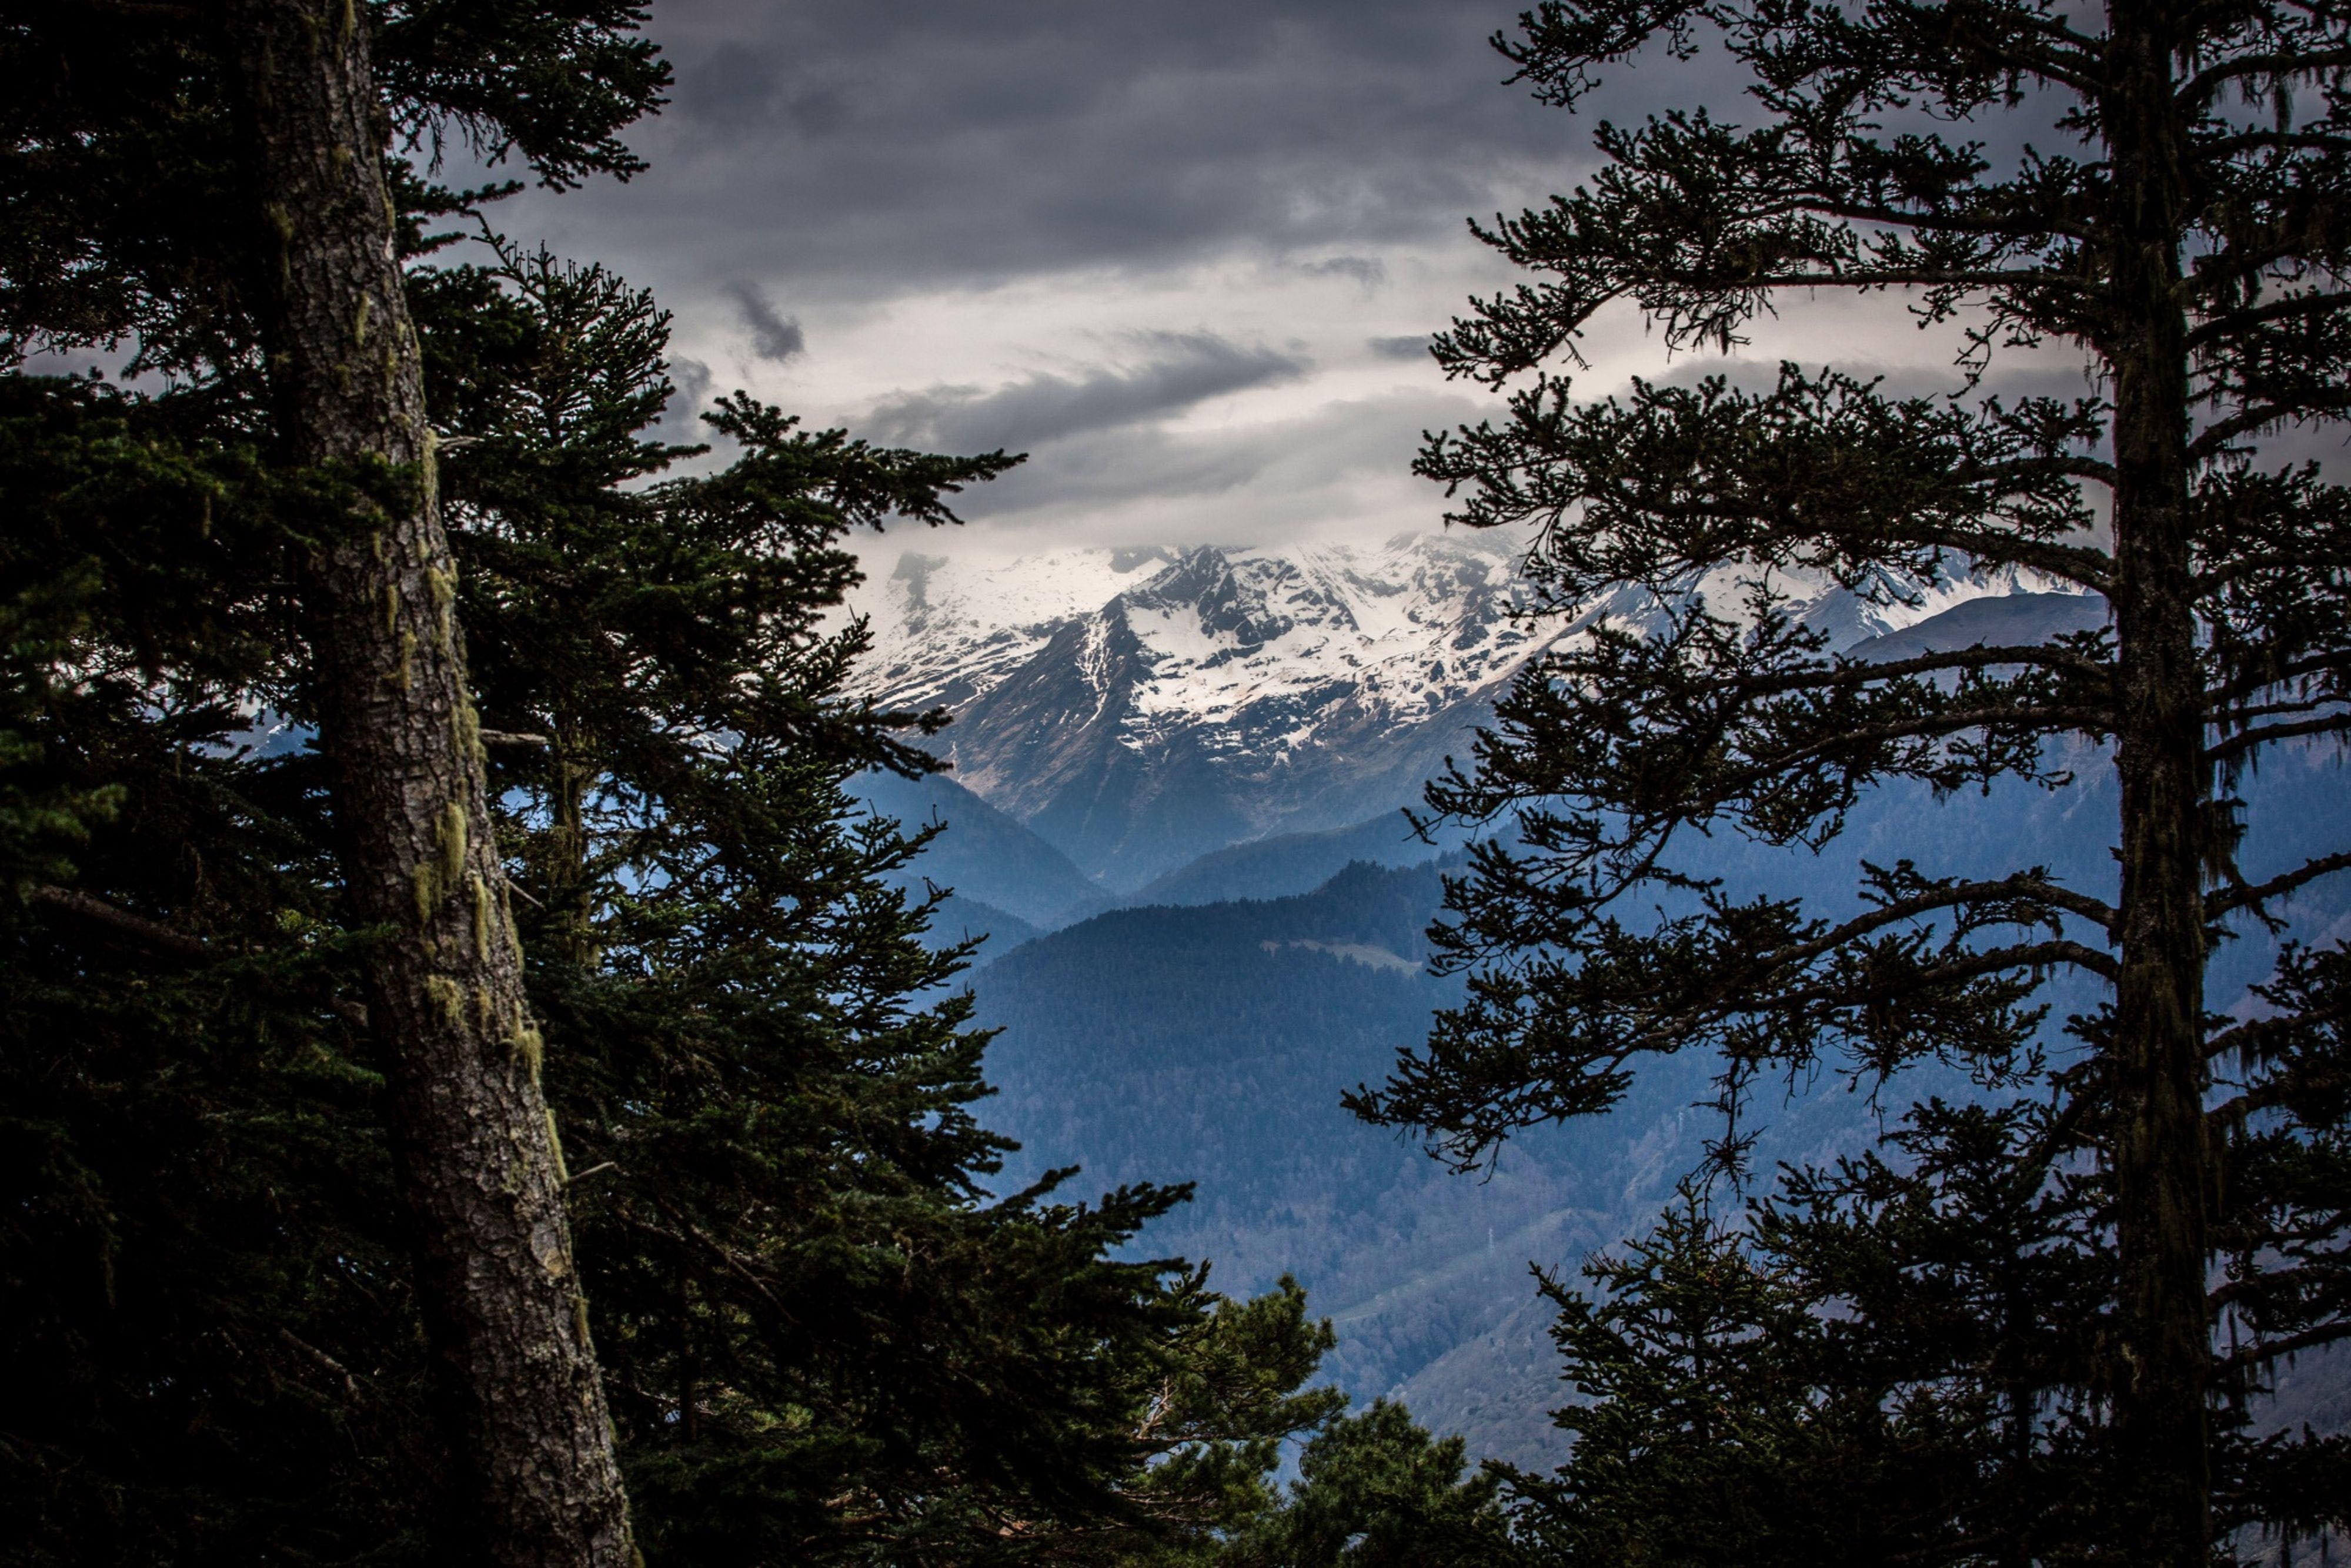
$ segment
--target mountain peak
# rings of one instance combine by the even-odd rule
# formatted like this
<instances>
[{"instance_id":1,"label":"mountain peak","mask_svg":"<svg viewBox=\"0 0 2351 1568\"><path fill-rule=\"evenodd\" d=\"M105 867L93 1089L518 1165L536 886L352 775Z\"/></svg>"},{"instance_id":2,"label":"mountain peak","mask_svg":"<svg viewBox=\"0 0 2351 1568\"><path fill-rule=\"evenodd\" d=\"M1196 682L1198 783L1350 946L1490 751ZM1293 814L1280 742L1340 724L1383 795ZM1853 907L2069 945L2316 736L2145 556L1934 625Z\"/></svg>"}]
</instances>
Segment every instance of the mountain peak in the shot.
<instances>
[{"instance_id":1,"label":"mountain peak","mask_svg":"<svg viewBox=\"0 0 2351 1568\"><path fill-rule=\"evenodd\" d=\"M1510 539L1494 534L1402 534L1377 543L1063 549L1007 559L908 554L861 591L854 608L869 616L875 645L864 666L873 697L892 708L949 706L956 722L936 740L965 785L1120 891L1134 887L1205 852L1266 835L1345 827L1417 800L1422 781L1456 753L1526 659L1581 632L1596 614L1637 623L1660 612L1644 593L1618 592L1574 615L1531 621L1519 613L1531 601ZM2014 575L1955 578L1928 589L1859 595L1827 580L1782 574L1803 617L1844 644L1895 632L1973 598L2017 591ZM1690 586L1721 612L1744 601L1734 573Z\"/></svg>"}]
</instances>

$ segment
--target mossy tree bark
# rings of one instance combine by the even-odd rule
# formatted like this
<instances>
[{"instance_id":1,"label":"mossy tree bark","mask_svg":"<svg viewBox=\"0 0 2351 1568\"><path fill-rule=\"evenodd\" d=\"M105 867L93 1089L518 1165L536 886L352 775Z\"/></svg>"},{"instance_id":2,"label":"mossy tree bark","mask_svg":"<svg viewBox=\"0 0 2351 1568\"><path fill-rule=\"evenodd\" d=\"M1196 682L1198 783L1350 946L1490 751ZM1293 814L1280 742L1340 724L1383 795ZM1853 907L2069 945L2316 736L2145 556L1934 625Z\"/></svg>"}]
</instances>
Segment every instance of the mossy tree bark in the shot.
<instances>
[{"instance_id":1,"label":"mossy tree bark","mask_svg":"<svg viewBox=\"0 0 2351 1568\"><path fill-rule=\"evenodd\" d=\"M2205 692L2197 644L2190 507L2189 329L2181 271L2186 138L2170 66L2181 50L2165 5L2110 5L2106 91L2100 108L2114 161L2108 275L2118 318L2105 349L2114 381L2113 590L2120 866L2112 1061L2115 1124L2111 1143L2120 1282L2115 1397L2118 1471L2135 1488L2142 1563L2200 1565L2210 1536L2206 1385L2210 1354L2207 1285L2204 1015Z\"/></svg>"},{"instance_id":2,"label":"mossy tree bark","mask_svg":"<svg viewBox=\"0 0 2351 1568\"><path fill-rule=\"evenodd\" d=\"M334 799L354 916L385 934L369 948L370 1023L389 1071L388 1103L429 1333L444 1369L475 1496L482 1555L496 1564L622 1568L636 1557L563 1207L562 1158L539 1082L540 1038L528 1009L455 615L455 568L437 506L418 343L404 301L382 163L386 129L370 70L368 33L350 0L232 0L227 10L268 270L264 334L280 437L287 458L386 498L356 503L310 561L304 585L322 741L333 765Z\"/></svg>"}]
</instances>

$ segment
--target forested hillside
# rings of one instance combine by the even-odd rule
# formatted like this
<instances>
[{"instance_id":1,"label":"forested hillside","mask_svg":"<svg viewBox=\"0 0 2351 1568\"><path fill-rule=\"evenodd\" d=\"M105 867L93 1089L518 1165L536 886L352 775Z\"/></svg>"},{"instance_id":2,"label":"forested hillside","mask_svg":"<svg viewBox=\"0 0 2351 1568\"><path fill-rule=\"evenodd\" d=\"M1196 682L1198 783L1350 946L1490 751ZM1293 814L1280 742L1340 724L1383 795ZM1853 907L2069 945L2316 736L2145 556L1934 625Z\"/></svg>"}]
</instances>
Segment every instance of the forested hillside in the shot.
<instances>
[{"instance_id":1,"label":"forested hillside","mask_svg":"<svg viewBox=\"0 0 2351 1568\"><path fill-rule=\"evenodd\" d=\"M1439 900L1438 862L1406 869L1354 863L1310 895L1113 911L1022 946L998 941L973 978L982 1023L1003 1030L989 1051L993 1122L1023 1144L1016 1171L1079 1162L1084 1191L1134 1180L1194 1180L1195 1202L1155 1223L1136 1245L1213 1260L1226 1285L1251 1289L1294 1271L1342 1331L1329 1372L1361 1397L1397 1392L1437 1430L1467 1432L1474 1451L1532 1463L1562 1450L1546 1412L1560 1400L1559 1364L1528 1266L1568 1267L1646 1223L1717 1132L1703 1064L1661 1064L1608 1118L1538 1134L1503 1152L1489 1180L1448 1178L1408 1140L1364 1125L1338 1107L1339 1093L1386 1072L1396 1051L1423 1042L1432 1009L1456 1002L1460 982L1430 977L1420 966ZM1865 805L1831 854L1775 851L1726 836L1700 865L1733 891L1848 899L1854 862L1928 856L1961 873L2022 856L2096 886L2113 874L2076 826L2100 800L2012 787L1936 802L1926 790L1891 792ZM1825 1075L1767 1092L1756 1106L1757 1165L1827 1159L1865 1147L1884 1127L1884 1107L1928 1092L1975 1094L1962 1075L1923 1071L1874 1101ZM2347 778L2332 756L2285 758L2252 784L2248 820L2283 855L2326 832ZM2331 1363L2314 1363L2281 1411L2340 1424L2351 1389ZM2252 941L2221 956L2229 1007L2273 963L2273 948ZM2298 930L2351 932L2351 904L2317 898L2295 912ZM1201 862L1203 873L1249 863L1247 845ZM1279 867L1295 852L1268 844Z\"/></svg>"},{"instance_id":2,"label":"forested hillside","mask_svg":"<svg viewBox=\"0 0 2351 1568\"><path fill-rule=\"evenodd\" d=\"M1454 1184L1405 1142L1359 1124L1338 1107L1339 1091L1384 1070L1396 1051L1424 1035L1429 1012L1454 989L1420 973L1421 931L1438 903L1435 870L1386 871L1357 864L1312 894L1278 901L1114 911L1003 955L975 977L980 1022L1004 1030L991 1049L992 1119L1022 1143L1019 1170L1081 1162L1081 1191L1178 1174L1198 1183L1193 1203L1153 1226L1136 1245L1212 1260L1219 1281L1234 1289L1293 1271L1343 1331L1328 1366L1343 1385L1364 1396L1388 1392L1531 1299L1524 1264L1604 1240L1588 1217L1616 1207L1611 1176L1564 1151L1552 1160L1514 1156L1490 1185ZM1539 1456L1548 1375L1539 1368L1506 1402L1511 1418L1469 1433L1478 1451ZM1416 1411L1449 1431L1459 1411Z\"/></svg>"},{"instance_id":3,"label":"forested hillside","mask_svg":"<svg viewBox=\"0 0 2351 1568\"><path fill-rule=\"evenodd\" d=\"M1425 1036L1431 1009L1458 998L1458 984L1428 977L1419 964L1440 893L1435 866L1390 870L1357 863L1311 894L1272 901L1114 911L1005 953L973 977L980 1024L1003 1030L990 1050L991 1122L1022 1143L1014 1173L1081 1163L1078 1190L1176 1178L1196 1182L1194 1202L1154 1223L1134 1249L1209 1259L1223 1286L1243 1291L1293 1272L1342 1332L1327 1371L1361 1398L1396 1393L1438 1431L1464 1431L1477 1453L1535 1462L1560 1451L1548 1420L1558 1375L1528 1265L1569 1262L1613 1239L1660 1201L1695 1155L1706 1121L1687 1108L1704 1084L1689 1075L1661 1074L1609 1124L1510 1151L1487 1181L1453 1181L1407 1141L1363 1124L1338 1105L1340 1092L1378 1074ZM1832 1104L1808 1135L1815 1147L1848 1146L1865 1134L1850 1107Z\"/></svg>"}]
</instances>

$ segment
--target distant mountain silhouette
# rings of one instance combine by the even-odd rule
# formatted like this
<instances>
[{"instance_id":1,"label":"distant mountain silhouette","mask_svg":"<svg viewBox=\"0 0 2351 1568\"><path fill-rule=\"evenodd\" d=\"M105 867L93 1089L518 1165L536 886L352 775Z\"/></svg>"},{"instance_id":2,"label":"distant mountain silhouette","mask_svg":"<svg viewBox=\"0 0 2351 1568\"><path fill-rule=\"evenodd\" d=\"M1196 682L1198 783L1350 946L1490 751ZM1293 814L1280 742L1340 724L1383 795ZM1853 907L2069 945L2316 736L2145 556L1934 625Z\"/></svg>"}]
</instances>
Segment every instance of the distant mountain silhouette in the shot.
<instances>
[{"instance_id":1,"label":"distant mountain silhouette","mask_svg":"<svg viewBox=\"0 0 2351 1568\"><path fill-rule=\"evenodd\" d=\"M1458 532L1402 535L1375 544L1053 551L1009 561L909 555L860 591L855 610L869 616L874 644L862 678L887 706L948 706L956 721L931 743L956 762L957 781L1056 847L1117 897L1206 897L1207 883L1182 883L1142 892L1228 846L1350 829L1418 801L1426 779L1468 748L1472 732L1526 660L1600 617L1635 629L1659 622L1664 606L1643 590L1612 591L1573 613L1528 619L1531 595L1509 538ZM1929 586L1886 580L1860 592L1821 572L1778 573L1791 612L1843 649L1999 598L2057 599L2013 573L1956 574ZM1741 584L1728 578L1692 583L1685 591L1732 614L1746 601Z\"/></svg>"},{"instance_id":2,"label":"distant mountain silhouette","mask_svg":"<svg viewBox=\"0 0 2351 1568\"><path fill-rule=\"evenodd\" d=\"M2020 592L2004 596L1970 601L1904 629L1870 638L1845 650L1850 655L1876 664L1980 646L2024 646L2044 643L2064 634L2097 630L2109 622L2111 612L2105 597L2095 594Z\"/></svg>"},{"instance_id":3,"label":"distant mountain silhouette","mask_svg":"<svg viewBox=\"0 0 2351 1568\"><path fill-rule=\"evenodd\" d=\"M1312 832L1283 834L1238 844L1206 854L1116 900L1107 906L1190 905L1248 899L1276 899L1313 891L1353 862L1396 868L1424 863L1438 857L1441 849L1416 837L1401 810L1352 826ZM1440 836L1439 844L1449 847L1460 835Z\"/></svg>"},{"instance_id":4,"label":"distant mountain silhouette","mask_svg":"<svg viewBox=\"0 0 2351 1568\"><path fill-rule=\"evenodd\" d=\"M1360 1398L1397 1393L1435 1429L1462 1431L1474 1452L1541 1466L1563 1441L1544 1413L1563 1396L1529 1263L1572 1271L1585 1253L1646 1228L1715 1124L1698 1110L1710 1064L1695 1056L1646 1063L1614 1113L1521 1135L1483 1180L1448 1175L1408 1141L1353 1121L1337 1099L1420 1044L1461 983L1425 973L1425 931L1441 898L1437 847L1415 841L1397 810L1490 710L1486 705L1530 653L1600 614L1636 629L1659 616L1656 601L1630 590L1533 631L1512 620L1510 564L1479 540L1407 538L1358 549L1064 551L992 568L911 555L876 591L876 694L894 705L948 704L954 779L861 781L860 794L900 821L949 822L916 873L955 892L935 921L937 942L989 934L970 977L982 1022L1003 1030L988 1052L989 1124L1024 1144L1000 1177L1005 1191L1071 1161L1085 1166L1075 1196L1128 1180L1197 1181L1197 1198L1137 1239L1135 1255L1210 1258L1221 1287L1249 1291L1294 1271L1343 1335L1328 1372ZM1678 845L1680 868L1737 897L1803 895L1823 916L1855 908L1860 862L1971 875L2038 863L2075 887L2112 896L2115 782L2103 748L2077 741L2050 752L2080 783L2053 791L2006 781L1987 796L1896 785L1866 795L1824 852L1773 848L1727 831ZM1876 662L2095 630L2106 605L2010 575L1860 593L1813 582L1801 616L1843 651ZM2316 748L2279 756L2246 782L2247 875L2268 876L2318 846L2342 817L2339 754ZM1756 1103L1757 1169L1856 1151L1880 1130L1870 1101L1830 1071ZM2218 953L2209 992L2216 1011L2242 1009L2281 938L2249 929ZM2324 888L2285 912L2304 937L2351 936L2351 889ZM1885 1101L1975 1092L1958 1073L1922 1071L1895 1084ZM2097 998L2085 982L2052 989L2052 1029ZM2304 1404L2335 1409L2339 1373ZM1726 607L1731 583L1690 589Z\"/></svg>"}]
</instances>

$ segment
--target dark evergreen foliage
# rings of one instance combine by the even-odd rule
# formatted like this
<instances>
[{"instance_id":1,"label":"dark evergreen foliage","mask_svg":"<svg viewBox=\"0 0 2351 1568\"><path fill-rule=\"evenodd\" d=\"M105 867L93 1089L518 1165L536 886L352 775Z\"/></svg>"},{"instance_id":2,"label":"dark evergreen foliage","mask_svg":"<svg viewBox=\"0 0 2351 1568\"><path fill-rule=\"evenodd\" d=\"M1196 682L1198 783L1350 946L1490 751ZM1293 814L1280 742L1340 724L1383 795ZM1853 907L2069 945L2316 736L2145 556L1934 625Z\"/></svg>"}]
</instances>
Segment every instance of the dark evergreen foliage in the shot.
<instances>
[{"instance_id":1,"label":"dark evergreen foliage","mask_svg":"<svg viewBox=\"0 0 2351 1568\"><path fill-rule=\"evenodd\" d=\"M648 1546L707 1563L883 1552L897 1562L1040 1552L1094 1558L1207 1528L1251 1500L1280 1437L1320 1422L1332 1396L1296 1393L1327 1343L1295 1291L1231 1304L1185 1265L1108 1258L1182 1189L1125 1188L1093 1207L982 1189L1004 1146L973 1119L984 1039L946 986L961 956L923 949L924 907L884 884L920 847L852 807L841 785L869 761L919 758L835 692L861 633L818 628L854 570L837 540L852 523L940 511L946 489L1003 465L875 451L739 402L717 415L745 455L720 475L629 488L674 455L638 438L667 398L662 317L601 271L510 256L490 271L423 279L420 319L465 430L446 478L468 570L465 613L499 779L596 1331ZM12 1322L5 1481L37 1561L399 1560L434 1552L434 1448L364 1033L353 1029L352 981L312 755L283 737L256 751L255 713L300 701L267 487L247 448L164 439L183 403L22 377L9 382L7 500L31 526L11 535L13 949L8 974Z\"/></svg>"},{"instance_id":2,"label":"dark evergreen foliage","mask_svg":"<svg viewBox=\"0 0 2351 1568\"><path fill-rule=\"evenodd\" d=\"M1512 1506L1529 1552L1567 1563L2095 1563L2130 1531L2102 1406L2116 1275L2106 1193L2082 1117L2041 1101L1960 1106L1933 1099L1913 1108L1882 1151L1782 1174L1776 1188L1726 1225L1701 1183L1692 1180L1654 1231L1584 1265L1588 1292L1547 1279L1544 1290L1562 1309L1554 1334L1581 1401L1557 1414L1577 1446L1555 1476L1510 1475ZM2263 1430L2247 1376L2259 1356L2222 1364L2234 1393L2216 1420L2219 1530L2241 1552L2313 1539L2332 1523L2349 1444L2343 1436ZM2262 1227L2269 1200L2249 1195L2220 1205L2218 1228Z\"/></svg>"},{"instance_id":3,"label":"dark evergreen foliage","mask_svg":"<svg viewBox=\"0 0 2351 1568\"><path fill-rule=\"evenodd\" d=\"M1229 1568L1495 1568L1519 1561L1499 1499L1499 1477L1480 1471L1464 1478L1464 1444L1458 1437L1435 1441L1399 1405L1378 1399L1361 1415L1336 1420L1307 1444L1286 1498L1233 1535L1214 1560Z\"/></svg>"},{"instance_id":4,"label":"dark evergreen foliage","mask_svg":"<svg viewBox=\"0 0 2351 1568\"><path fill-rule=\"evenodd\" d=\"M1227 1488L1272 1463L1265 1443L1320 1419L1328 1396L1295 1395L1323 1344L1295 1291L1228 1307L1183 1265L1108 1260L1182 1189L1122 1188L1093 1207L1053 1201L1043 1187L996 1204L981 1187L1007 1146L975 1122L983 1045L967 996L946 993L964 954L924 948L925 907L891 887L920 847L855 810L842 785L868 763L931 767L878 716L837 697L863 630L820 625L855 575L841 536L886 518L945 521L947 495L1008 465L873 449L736 399L712 415L742 455L718 475L630 488L675 455L637 437L666 402L665 317L602 271L507 252L489 272L440 274L419 289L429 336L455 339L445 407L460 411L447 473L487 733L531 737L495 747L516 844L526 951L532 955L591 1301L649 1542L700 1563L878 1549L899 1560L967 1556L977 1542L1203 1525L1219 1515Z\"/></svg>"},{"instance_id":5,"label":"dark evergreen foliage","mask_svg":"<svg viewBox=\"0 0 2351 1568\"><path fill-rule=\"evenodd\" d=\"M647 1546L692 1561L1081 1559L1190 1538L1256 1503L1280 1438L1322 1421L1334 1396L1298 1392L1329 1342L1293 1288L1228 1302L1185 1263L1112 1259L1181 1188L1124 1188L1092 1205L985 1189L1005 1145L975 1120L984 1038L948 986L962 955L924 950L925 907L888 884L919 850L842 794L862 768L928 766L897 737L914 716L872 714L839 696L861 633L819 627L854 575L841 536L888 520L946 522L952 492L1008 464L880 450L736 399L714 415L741 455L702 478L661 477L683 450L645 437L668 400L665 318L609 274L497 248L493 265L411 275L465 584L459 604L495 784L590 1310ZM0 63L28 87L2 110L0 297L7 354L88 345L174 378L147 393L12 373L0 382L1 596L8 635L0 857L9 873L0 1111L9 1134L0 1270L9 1285L0 1465L13 1562L443 1562L460 1550L383 1129L383 1077L355 997L370 930L353 925L337 864L296 580L349 495L266 457L255 356L256 287L218 33L179 8L67 4L0 14ZM559 185L635 167L616 136L667 79L630 5L367 6L392 126L416 151L453 135ZM410 245L464 203L393 167Z\"/></svg>"},{"instance_id":6,"label":"dark evergreen foliage","mask_svg":"<svg viewBox=\"0 0 2351 1568\"><path fill-rule=\"evenodd\" d=\"M2100 1166L2105 1337L2078 1381L2126 1500L2075 1541L2147 1563L2201 1563L2217 1525L2319 1453L2285 1445L2215 1461L2210 1426L2278 1356L2351 1333L2339 1310L2343 1108L2315 1085L2339 1081L2335 1007L2294 979L2340 957L2290 953L2270 998L2303 1022L2208 1020L2203 979L2212 952L2349 864L2342 850L2266 867L2241 829L2236 781L2273 748L2336 744L2351 724L2346 493L2314 467L2264 464L2258 437L2339 422L2350 304L2338 218L2350 166L2351 19L2337 5L2117 4L2098 16L2042 3L1648 4L1545 3L1499 45L1543 100L1573 108L1604 68L1644 49L1727 54L1749 77L1750 122L1697 110L1597 131L1601 164L1585 187L1479 233L1538 279L1483 301L1436 345L1448 372L1510 390L1507 417L1435 439L1418 467L1458 497L1456 521L1536 528L1530 570L1554 613L1636 599L1657 617L1654 635L1605 621L1526 672L1467 768L1430 791L1443 815L1514 821L1519 840L1479 848L1437 940L1471 994L1359 1109L1422 1128L1447 1158L1472 1166L1517 1126L1606 1108L1646 1056L1699 1051L1719 1062L1724 1160L1738 1163L1738 1113L1758 1079L1830 1063L1870 1082L1929 1060L1964 1068L1992 1091L2047 1085ZM2064 789L2065 746L2117 773L2119 890L2065 884L2040 866L1963 878L1907 861L1863 868L1858 913L1826 916L1792 897L1735 898L1701 873L1691 846L1726 830L1776 846L1829 846L1863 790L1912 779L1942 795L2011 779ZM1783 367L1775 387L1635 385L1630 396L1579 403L1555 371L1598 311L1626 300L1677 349L1729 348L1784 289L1905 290L1918 319L1961 335L1963 380L1951 397L1899 399L1837 371ZM1872 663L1839 657L1786 612L1780 573L1807 571L1889 602L1969 570L2023 570L2109 601L2110 631ZM2100 391L2078 400L1972 396L2000 350L2030 345L2077 350ZM2113 1006L2050 1041L2038 988L2064 968L2111 988ZM1981 121L2027 144L2007 165L1945 127ZM2293 1327L2244 1316L2251 1301L2293 1302ZM2221 1179L2240 1169L2276 1195L2256 1200ZM2262 1058L2259 1041L2303 1040L2292 1061ZM2208 1291L2207 1269L2223 1259L2242 1281Z\"/></svg>"},{"instance_id":7,"label":"dark evergreen foliage","mask_svg":"<svg viewBox=\"0 0 2351 1568\"><path fill-rule=\"evenodd\" d=\"M441 1489L392 1200L374 1065L355 1021L352 936L340 920L319 824L316 758L260 745L253 705L284 698L296 678L274 490L249 444L205 435L209 410L67 381L0 378L0 591L8 605L5 958L0 967L0 1117L7 1166L0 1268L9 1305L0 1387L0 1490L11 1519L10 1562L250 1562L259 1542L290 1563L409 1552Z\"/></svg>"},{"instance_id":8,"label":"dark evergreen foliage","mask_svg":"<svg viewBox=\"0 0 2351 1568\"><path fill-rule=\"evenodd\" d=\"M210 381L252 372L261 277L250 220L255 197L232 107L229 26L213 6L123 5L102 0L11 0L0 8L0 70L12 84L0 120L0 357L12 361L31 350L137 347L137 363ZM460 208L468 197L431 183L448 145L494 166L514 162L558 190L601 173L626 179L643 166L618 138L627 126L662 103L671 69L641 29L646 10L633 0L494 1L369 0L354 12L373 29L372 54L396 150L425 157L424 175L396 161L391 170L411 236Z\"/></svg>"}]
</instances>

